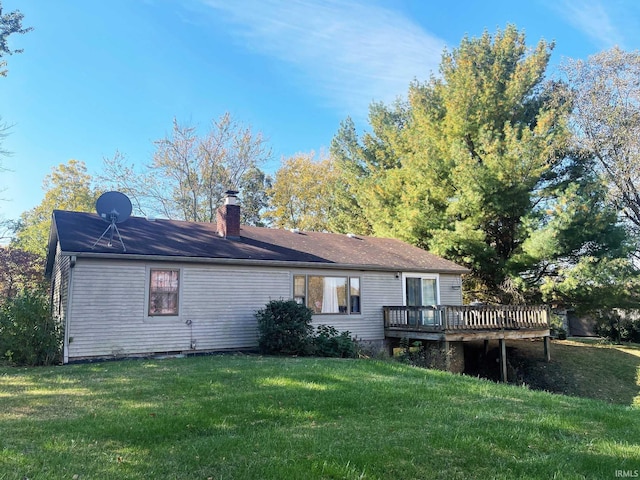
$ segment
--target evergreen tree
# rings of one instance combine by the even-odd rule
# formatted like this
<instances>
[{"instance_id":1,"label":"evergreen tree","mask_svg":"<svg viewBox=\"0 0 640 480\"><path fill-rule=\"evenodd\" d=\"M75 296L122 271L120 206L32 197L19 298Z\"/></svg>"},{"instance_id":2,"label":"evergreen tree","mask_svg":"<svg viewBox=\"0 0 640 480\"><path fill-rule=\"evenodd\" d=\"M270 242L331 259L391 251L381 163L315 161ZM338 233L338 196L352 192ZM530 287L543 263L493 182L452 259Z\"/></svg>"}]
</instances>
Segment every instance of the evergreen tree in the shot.
<instances>
[{"instance_id":1,"label":"evergreen tree","mask_svg":"<svg viewBox=\"0 0 640 480\"><path fill-rule=\"evenodd\" d=\"M415 82L410 86L407 105L398 103L391 108L375 104L371 113L373 132L356 142L341 129L333 145L349 145L349 149L343 147L342 163L347 173L360 167L361 175L351 177L359 186L359 202L375 234L402 238L471 267L478 293L499 292L507 276L507 264L524 240L523 220L532 209L535 195L548 171L559 161L557 150L564 144L566 136L564 121L567 108L550 95L552 87L542 83L552 46L541 40L532 52L526 47L524 35L512 25L492 36L486 32L479 38L464 38L459 47L443 54L439 77L433 77L425 83Z\"/></svg>"}]
</instances>

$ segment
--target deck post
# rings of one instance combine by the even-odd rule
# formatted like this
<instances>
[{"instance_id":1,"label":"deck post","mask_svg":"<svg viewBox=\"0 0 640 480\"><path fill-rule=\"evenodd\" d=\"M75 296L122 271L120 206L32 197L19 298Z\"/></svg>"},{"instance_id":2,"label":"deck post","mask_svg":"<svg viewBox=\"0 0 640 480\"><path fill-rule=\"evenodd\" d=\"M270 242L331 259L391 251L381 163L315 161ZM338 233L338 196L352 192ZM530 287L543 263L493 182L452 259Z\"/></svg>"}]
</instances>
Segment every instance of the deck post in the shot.
<instances>
[{"instance_id":1,"label":"deck post","mask_svg":"<svg viewBox=\"0 0 640 480\"><path fill-rule=\"evenodd\" d=\"M550 335L549 337L548 335L544 337L544 351L546 363L551 361L550 352Z\"/></svg>"},{"instance_id":2,"label":"deck post","mask_svg":"<svg viewBox=\"0 0 640 480\"><path fill-rule=\"evenodd\" d=\"M484 356L486 357L489 351L489 340L485 339L484 342Z\"/></svg>"},{"instance_id":3,"label":"deck post","mask_svg":"<svg viewBox=\"0 0 640 480\"><path fill-rule=\"evenodd\" d=\"M451 372L451 359L449 353L450 346L449 341L445 340L442 342L445 358L445 368L447 372Z\"/></svg>"},{"instance_id":4,"label":"deck post","mask_svg":"<svg viewBox=\"0 0 640 480\"><path fill-rule=\"evenodd\" d=\"M506 342L504 338L499 340L499 347L500 355L499 353L500 361L500 374L502 382L507 382L507 361L506 346Z\"/></svg>"}]
</instances>

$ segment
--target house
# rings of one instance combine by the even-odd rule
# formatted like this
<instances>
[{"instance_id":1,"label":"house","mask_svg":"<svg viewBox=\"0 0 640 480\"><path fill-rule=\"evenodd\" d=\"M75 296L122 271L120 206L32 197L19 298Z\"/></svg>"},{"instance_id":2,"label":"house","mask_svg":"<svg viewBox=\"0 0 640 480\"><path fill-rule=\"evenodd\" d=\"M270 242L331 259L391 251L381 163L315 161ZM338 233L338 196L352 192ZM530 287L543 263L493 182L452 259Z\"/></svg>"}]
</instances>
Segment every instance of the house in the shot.
<instances>
[{"instance_id":1,"label":"house","mask_svg":"<svg viewBox=\"0 0 640 480\"><path fill-rule=\"evenodd\" d=\"M64 362L106 357L251 349L257 346L257 324L254 313L272 299L293 299L312 308L314 325L330 324L340 331L349 331L361 341L383 344L385 337L384 306L406 306L413 308L435 305L462 305L461 276L466 269L421 249L395 239L265 228L240 225L240 211L234 192L230 192L219 211L216 224L132 217L118 225L118 237L110 241L104 237L105 221L97 214L55 210L53 214L45 273L51 279L53 313L64 326ZM406 316L408 326L435 319L433 312L412 311Z\"/></svg>"}]
</instances>

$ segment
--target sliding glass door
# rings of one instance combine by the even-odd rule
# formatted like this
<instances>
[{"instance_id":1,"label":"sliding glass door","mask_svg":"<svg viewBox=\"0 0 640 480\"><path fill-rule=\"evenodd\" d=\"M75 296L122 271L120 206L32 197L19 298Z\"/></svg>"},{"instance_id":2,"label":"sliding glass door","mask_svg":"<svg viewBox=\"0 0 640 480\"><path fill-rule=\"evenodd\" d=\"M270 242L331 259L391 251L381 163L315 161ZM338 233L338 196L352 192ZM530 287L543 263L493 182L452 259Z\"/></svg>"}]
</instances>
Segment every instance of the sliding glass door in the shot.
<instances>
[{"instance_id":1,"label":"sliding glass door","mask_svg":"<svg viewBox=\"0 0 640 480\"><path fill-rule=\"evenodd\" d=\"M406 295L406 306L413 307L433 306L438 304L437 285L437 278L411 277L406 277L405 281ZM415 310L407 312L407 319L408 325L418 326L419 325L435 325L437 319L435 310Z\"/></svg>"}]
</instances>

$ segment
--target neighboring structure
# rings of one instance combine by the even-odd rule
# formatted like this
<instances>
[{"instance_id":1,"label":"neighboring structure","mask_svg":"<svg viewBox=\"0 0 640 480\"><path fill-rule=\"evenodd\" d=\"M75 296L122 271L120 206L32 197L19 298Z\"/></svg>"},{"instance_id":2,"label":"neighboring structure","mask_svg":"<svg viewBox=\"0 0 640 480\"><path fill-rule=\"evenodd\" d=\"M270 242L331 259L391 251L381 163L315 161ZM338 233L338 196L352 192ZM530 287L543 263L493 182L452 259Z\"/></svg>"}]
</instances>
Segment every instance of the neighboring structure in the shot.
<instances>
[{"instance_id":1,"label":"neighboring structure","mask_svg":"<svg viewBox=\"0 0 640 480\"><path fill-rule=\"evenodd\" d=\"M569 309L555 311L562 321L562 326L565 331L567 336L574 337L597 337L596 331L596 319L590 316L578 315L575 310ZM622 310L614 309L614 312L618 311L625 312Z\"/></svg>"},{"instance_id":2,"label":"neighboring structure","mask_svg":"<svg viewBox=\"0 0 640 480\"><path fill-rule=\"evenodd\" d=\"M340 331L348 330L360 340L382 344L385 338L384 306L403 306L419 308L431 305L462 305L461 276L466 269L399 240L325 233L292 231L244 226L240 225L240 210L232 191L213 224L131 217L119 225L122 242L99 240L106 224L97 214L54 210L48 250L46 273L51 279L53 313L64 325L64 362L84 359L169 353L191 353L255 348L257 344L257 324L254 313L272 299L293 299L314 309L313 325L328 324ZM435 321L434 315L413 311L404 316L407 326Z\"/></svg>"}]
</instances>

